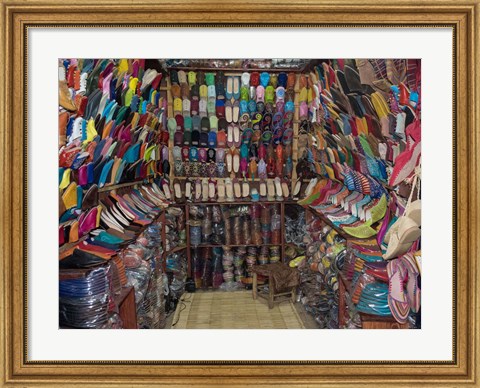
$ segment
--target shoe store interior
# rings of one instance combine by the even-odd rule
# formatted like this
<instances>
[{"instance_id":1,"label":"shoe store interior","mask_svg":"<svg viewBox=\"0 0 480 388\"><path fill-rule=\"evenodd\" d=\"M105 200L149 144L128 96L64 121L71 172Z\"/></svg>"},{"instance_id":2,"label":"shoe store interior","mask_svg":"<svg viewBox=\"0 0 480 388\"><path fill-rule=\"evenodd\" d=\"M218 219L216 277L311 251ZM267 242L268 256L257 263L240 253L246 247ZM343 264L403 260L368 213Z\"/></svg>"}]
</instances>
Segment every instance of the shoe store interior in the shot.
<instances>
[{"instance_id":1,"label":"shoe store interior","mask_svg":"<svg viewBox=\"0 0 480 388\"><path fill-rule=\"evenodd\" d=\"M59 329L421 329L421 60L413 59L106 59L71 58L58 60L59 96Z\"/></svg>"}]
</instances>

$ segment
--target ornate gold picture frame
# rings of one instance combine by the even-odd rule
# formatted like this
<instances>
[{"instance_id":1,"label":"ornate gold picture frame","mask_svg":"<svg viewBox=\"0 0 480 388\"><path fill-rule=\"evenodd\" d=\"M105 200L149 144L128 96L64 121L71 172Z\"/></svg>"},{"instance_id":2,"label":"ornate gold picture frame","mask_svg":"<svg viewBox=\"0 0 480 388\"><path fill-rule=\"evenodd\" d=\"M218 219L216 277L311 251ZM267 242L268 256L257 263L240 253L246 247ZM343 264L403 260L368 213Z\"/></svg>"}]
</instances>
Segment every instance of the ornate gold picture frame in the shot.
<instances>
[{"instance_id":1,"label":"ornate gold picture frame","mask_svg":"<svg viewBox=\"0 0 480 388\"><path fill-rule=\"evenodd\" d=\"M480 238L478 215L480 199L478 187L480 136L480 74L479 26L480 0L411 2L398 0L388 2L369 0L362 2L333 2L326 0L296 0L289 2L268 0L233 3L193 0L187 3L163 2L89 0L71 5L57 0L36 1L1 0L2 29L0 109L1 193L0 251L3 259L0 268L0 338L1 386L122 386L165 386L170 384L197 386L307 386L375 384L403 386L477 386L479 380L478 353L480 336L478 263ZM453 104L454 202L453 318L453 355L451 361L423 361L401 362L377 361L169 361L160 362L122 361L28 361L26 316L27 306L27 183L26 159L27 155L27 31L32 27L68 27L231 27L257 28L268 27L320 27L451 28L453 32Z\"/></svg>"}]
</instances>

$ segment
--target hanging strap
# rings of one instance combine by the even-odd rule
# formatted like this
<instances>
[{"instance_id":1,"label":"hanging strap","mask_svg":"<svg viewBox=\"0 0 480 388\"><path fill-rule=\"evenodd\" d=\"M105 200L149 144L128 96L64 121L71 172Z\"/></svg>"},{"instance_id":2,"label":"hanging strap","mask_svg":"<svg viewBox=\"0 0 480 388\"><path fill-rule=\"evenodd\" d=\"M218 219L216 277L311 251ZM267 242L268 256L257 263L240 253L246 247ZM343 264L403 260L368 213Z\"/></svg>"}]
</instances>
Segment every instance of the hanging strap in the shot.
<instances>
[{"instance_id":1,"label":"hanging strap","mask_svg":"<svg viewBox=\"0 0 480 388\"><path fill-rule=\"evenodd\" d=\"M414 174L412 178L412 186L410 194L406 205L405 208L404 215L407 211L407 210L410 206L415 188L417 187L417 199L421 198L420 197L420 188L419 179L421 175L421 170L420 163L415 169L415 170ZM417 183L418 184L418 188L417 185Z\"/></svg>"}]
</instances>

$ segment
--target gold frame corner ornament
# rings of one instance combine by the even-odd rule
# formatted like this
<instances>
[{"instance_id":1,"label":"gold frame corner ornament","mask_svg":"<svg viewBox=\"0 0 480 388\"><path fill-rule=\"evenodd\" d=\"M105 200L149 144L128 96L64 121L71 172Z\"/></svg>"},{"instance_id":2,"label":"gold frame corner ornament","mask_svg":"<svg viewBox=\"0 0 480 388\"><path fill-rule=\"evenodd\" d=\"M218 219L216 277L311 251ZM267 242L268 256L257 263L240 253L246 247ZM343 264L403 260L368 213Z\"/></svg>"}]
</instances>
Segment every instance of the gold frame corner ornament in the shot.
<instances>
[{"instance_id":1,"label":"gold frame corner ornament","mask_svg":"<svg viewBox=\"0 0 480 388\"><path fill-rule=\"evenodd\" d=\"M288 386L319 386L348 384L411 386L420 382L424 386L477 386L480 380L478 362L480 334L480 285L477 268L480 255L479 213L480 193L478 189L480 166L480 96L480 0L428 0L419 4L406 0L367 0L363 1L295 0L289 2L274 0L247 0L235 4L214 0L191 0L187 3L163 1L90 0L72 6L57 0L0 0L2 25L1 43L0 100L0 168L0 216L0 250L3 259L0 268L0 340L1 386L64 386L78 384L85 386L164 386L168 384L214 386L265 386L282 384ZM26 97L27 30L32 27L68 27L201 27L231 27L258 28L267 27L398 27L451 28L454 41L453 67L454 71L453 97L454 175L453 209L454 219L454 280L454 329L452 335L454 353L451 361L389 362L372 361L320 362L195 361L161 362L28 361L26 355L26 264L27 180L26 161L27 110ZM138 20L161 20L163 24L142 23Z\"/></svg>"}]
</instances>

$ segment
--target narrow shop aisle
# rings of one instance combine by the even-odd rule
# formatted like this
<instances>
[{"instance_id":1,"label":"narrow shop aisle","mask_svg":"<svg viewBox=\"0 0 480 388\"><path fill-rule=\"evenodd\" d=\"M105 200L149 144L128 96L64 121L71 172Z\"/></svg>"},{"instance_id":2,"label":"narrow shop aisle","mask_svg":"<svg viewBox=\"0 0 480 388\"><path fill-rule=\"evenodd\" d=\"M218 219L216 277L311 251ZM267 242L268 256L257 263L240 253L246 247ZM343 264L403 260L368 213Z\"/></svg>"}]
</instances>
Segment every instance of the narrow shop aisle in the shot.
<instances>
[{"instance_id":1,"label":"narrow shop aisle","mask_svg":"<svg viewBox=\"0 0 480 388\"><path fill-rule=\"evenodd\" d=\"M244 290L232 292L207 292L185 293L178 305L173 320L172 328L177 329L302 329L306 328L294 305L289 300L275 305L273 309L269 309L266 301L261 298L253 300L251 291Z\"/></svg>"}]
</instances>

